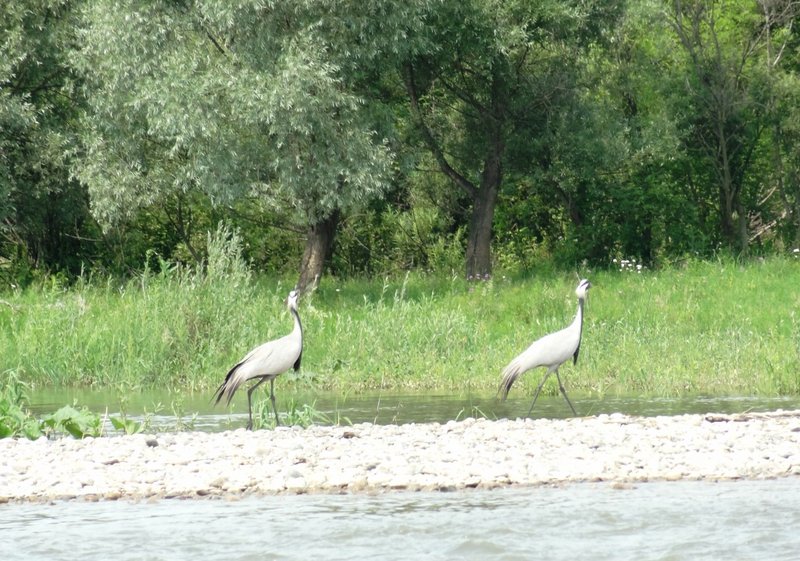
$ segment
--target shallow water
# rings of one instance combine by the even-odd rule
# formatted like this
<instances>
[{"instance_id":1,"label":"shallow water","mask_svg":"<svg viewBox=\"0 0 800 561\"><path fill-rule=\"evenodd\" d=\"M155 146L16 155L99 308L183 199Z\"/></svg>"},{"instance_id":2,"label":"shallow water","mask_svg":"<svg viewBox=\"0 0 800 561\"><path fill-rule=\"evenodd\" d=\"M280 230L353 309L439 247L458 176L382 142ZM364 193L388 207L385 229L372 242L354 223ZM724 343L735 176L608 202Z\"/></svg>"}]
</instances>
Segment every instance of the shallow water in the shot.
<instances>
[{"instance_id":1,"label":"shallow water","mask_svg":"<svg viewBox=\"0 0 800 561\"><path fill-rule=\"evenodd\" d=\"M299 407L309 403L321 416L314 420L319 424L342 424L366 422L381 424L400 424L412 422L442 422L469 417L514 418L526 415L530 406L530 396L512 396L505 402L498 401L494 396L374 393L345 396L329 393L295 394L286 397L278 396L278 412L284 412L294 403ZM141 421L145 416L154 430L187 429L217 431L243 427L247 421L246 391L236 395L230 409L221 405L214 407L210 400L210 394L174 394L166 392L142 392L123 396L117 391L102 391L68 388L45 388L31 394L31 408L35 414L48 413L74 401L99 413L118 417L122 408L133 418ZM768 397L720 397L650 398L609 396L601 397L570 397L580 416L619 412L624 414L650 416L692 413L740 413L744 412L800 409L800 396ZM538 399L531 417L562 418L573 416L562 396L543 396Z\"/></svg>"},{"instance_id":2,"label":"shallow water","mask_svg":"<svg viewBox=\"0 0 800 561\"><path fill-rule=\"evenodd\" d=\"M658 560L749 559L795 560L800 550L800 508L800 480L794 478L764 481L647 483L620 489L607 484L578 484L562 487L516 488L488 491L397 493L382 495L326 495L253 497L233 502L205 500L164 500L153 504L121 502L0 505L0 559L8 561L50 559L103 560L219 560L309 559L332 560L399 559L526 560L531 559Z\"/></svg>"}]
</instances>

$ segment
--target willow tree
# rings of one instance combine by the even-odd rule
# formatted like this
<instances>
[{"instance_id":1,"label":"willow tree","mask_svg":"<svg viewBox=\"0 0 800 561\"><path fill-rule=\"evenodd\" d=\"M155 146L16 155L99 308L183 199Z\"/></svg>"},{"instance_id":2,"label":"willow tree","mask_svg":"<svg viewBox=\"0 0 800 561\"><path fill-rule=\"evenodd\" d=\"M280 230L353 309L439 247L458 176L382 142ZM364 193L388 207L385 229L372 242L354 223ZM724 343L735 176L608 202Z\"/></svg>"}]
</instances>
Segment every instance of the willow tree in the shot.
<instances>
[{"instance_id":1,"label":"willow tree","mask_svg":"<svg viewBox=\"0 0 800 561\"><path fill-rule=\"evenodd\" d=\"M140 207L157 203L170 193L200 191L221 205L237 200L256 200L278 211L285 219L306 229L307 236L298 285L303 289L321 275L340 216L384 192L391 160L386 144L375 133L363 100L348 87L318 32L319 8L314 2L241 2L233 6L221 0L174 2L155 0L101 1L88 3L82 33L83 46L74 59L86 77L90 111L86 114L83 130L84 154L75 174L89 186L94 214L106 225L128 218Z\"/></svg>"}]
</instances>

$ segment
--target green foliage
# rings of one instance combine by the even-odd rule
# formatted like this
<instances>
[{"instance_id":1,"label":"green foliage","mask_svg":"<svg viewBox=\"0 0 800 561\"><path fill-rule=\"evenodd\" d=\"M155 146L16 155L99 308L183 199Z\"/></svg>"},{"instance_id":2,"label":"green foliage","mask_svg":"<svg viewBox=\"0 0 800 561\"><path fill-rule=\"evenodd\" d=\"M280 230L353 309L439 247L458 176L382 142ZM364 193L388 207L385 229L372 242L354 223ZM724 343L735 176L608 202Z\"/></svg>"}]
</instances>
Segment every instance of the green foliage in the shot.
<instances>
[{"instance_id":1,"label":"green foliage","mask_svg":"<svg viewBox=\"0 0 800 561\"><path fill-rule=\"evenodd\" d=\"M314 404L303 403L299 406L295 400L290 399L286 410L282 411L279 406L278 416L283 426L298 426L304 428L317 424L326 425L340 424L341 420L336 418L336 422L324 413L315 409ZM253 406L253 430L276 428L274 413L269 399L256 400Z\"/></svg>"},{"instance_id":2,"label":"green foliage","mask_svg":"<svg viewBox=\"0 0 800 561\"><path fill-rule=\"evenodd\" d=\"M589 330L594 328L596 349L606 350L587 357L583 365L595 379L593 390L601 393L624 386L637 393L665 395L731 393L745 394L794 394L800 390L800 349L797 345L797 321L793 311L799 302L786 285L798 266L794 260L777 259L768 263L745 266L729 260L707 263L689 261L684 267L658 273L625 274L615 279L612 292L596 290L592 296ZM605 276L596 280L602 288Z\"/></svg>"},{"instance_id":3,"label":"green foliage","mask_svg":"<svg viewBox=\"0 0 800 561\"><path fill-rule=\"evenodd\" d=\"M329 59L324 45L313 33L318 16L315 6L280 3L266 7L259 2L243 3L233 9L221 2L191 2L180 7L158 2L127 1L123 8L116 2L95 2L87 6L82 48L75 59L91 88L92 112L87 114L83 137L87 152L75 171L91 190L94 212L107 225L132 216L136 209L158 203L174 193L202 192L217 201L230 202L250 195L281 211L283 216L298 224L313 223L336 209L355 209L384 189L390 156L381 138L375 138L360 100L342 81L338 66Z\"/></svg>"},{"instance_id":4,"label":"green foliage","mask_svg":"<svg viewBox=\"0 0 800 561\"><path fill-rule=\"evenodd\" d=\"M75 438L98 437L102 435L103 429L103 425L102 418L97 414L92 412L86 407L77 408L77 402L71 406L67 405L62 407L53 413L44 417L42 421L43 431L49 435L56 435L59 433L65 433L70 435Z\"/></svg>"},{"instance_id":5,"label":"green foliage","mask_svg":"<svg viewBox=\"0 0 800 561\"><path fill-rule=\"evenodd\" d=\"M794 312L800 304L794 285L800 263L796 258L775 258L743 264L726 258L708 262L686 259L669 269L581 270L596 286L589 296L580 361L562 370L571 394L712 395L791 394L800 392L800 322ZM290 284L264 278L232 282L222 274L212 282L203 274L173 267L158 275L148 274L122 285L86 283L69 288L32 288L14 295L15 311L0 308L2 369L14 368L21 380L35 384L121 386L131 390L156 386L181 391L211 392L240 355L261 342L286 334L292 325L283 303ZM276 380L276 396L289 399L294 390L308 392L308 387L345 392L372 390L494 392L503 366L537 337L565 326L575 314L575 273L550 272L530 278L499 274L492 281L468 284L458 276L411 274L378 282L363 280L327 281L299 304L306 337L301 378L285 375ZM540 378L537 372L522 377L519 392L530 392Z\"/></svg>"},{"instance_id":6,"label":"green foliage","mask_svg":"<svg viewBox=\"0 0 800 561\"><path fill-rule=\"evenodd\" d=\"M462 268L464 248L464 229L459 227L455 232L447 232L452 225L439 210L432 206L416 205L409 210L400 211L389 208L381 211L369 211L351 216L346 220L337 237L335 251L330 264L331 271L337 276L348 277L364 275L386 275L408 270L421 270L447 275Z\"/></svg>"},{"instance_id":7,"label":"green foliage","mask_svg":"<svg viewBox=\"0 0 800 561\"><path fill-rule=\"evenodd\" d=\"M572 187L566 184L572 174L583 174L581 169L565 171L558 161L562 156L559 130L568 127L569 116L584 116L586 111L576 103L587 81L582 75L589 46L602 44L607 27L613 26L618 14L617 4L601 1L579 2L499 2L478 0L463 2L444 2L432 9L434 21L424 33L437 48L404 61L403 73L412 111L414 140L431 152L431 161L455 188L468 195L470 208L466 266L468 276L489 274L492 268L489 244L495 205L500 190L510 191L517 185L507 179L546 175L543 188L568 198ZM587 137L584 146L598 139L582 130L577 136ZM614 135L606 134L599 138L612 139Z\"/></svg>"},{"instance_id":8,"label":"green foliage","mask_svg":"<svg viewBox=\"0 0 800 561\"><path fill-rule=\"evenodd\" d=\"M743 252L748 252L749 239L746 207L754 212L768 201L762 200L766 192L756 172L758 158L754 157L767 122L767 105L773 87L764 81L773 62L770 52L771 28L781 26L778 21L766 20L764 14L751 3L710 1L700 3L675 1L668 11L670 24L676 38L677 50L683 58L679 72L682 78L681 97L689 101L691 108L681 126L690 131L684 138L686 149L693 154L691 166L695 176L704 176L703 187L709 188L707 197L717 199L715 209L719 219L720 240L728 247ZM787 15L795 10L790 6L786 6Z\"/></svg>"},{"instance_id":9,"label":"green foliage","mask_svg":"<svg viewBox=\"0 0 800 561\"><path fill-rule=\"evenodd\" d=\"M84 263L97 254L90 240L96 236L97 230L91 217L85 188L70 177L69 170L74 143L73 127L82 105L67 58L73 46L77 29L74 0L32 0L24 2L3 2L0 6L0 281L4 289L12 285L23 285L33 281L41 269L78 274Z\"/></svg>"},{"instance_id":10,"label":"green foliage","mask_svg":"<svg viewBox=\"0 0 800 561\"><path fill-rule=\"evenodd\" d=\"M0 323L8 336L0 339L5 364L25 365L20 370L46 383L115 385L126 383L135 388L158 384L191 389L211 372L222 371L263 338L285 329L282 301L289 289L280 283L264 294L250 279L249 267L242 261L238 235L222 226L210 240L210 257L206 268L192 268L164 263L157 274L147 269L135 278L121 283L110 279L81 279L72 290L57 284L43 284L19 294L14 308L0 308ZM255 306L242 314L242 305ZM19 352L28 357L21 362Z\"/></svg>"},{"instance_id":11,"label":"green foliage","mask_svg":"<svg viewBox=\"0 0 800 561\"><path fill-rule=\"evenodd\" d=\"M5 290L41 281L53 272L71 281L86 273L131 278L146 264L155 272L163 261L196 267L207 260L206 234L224 219L239 227L245 260L274 277L296 271L307 226L336 210L343 220L330 269L336 276L389 274L408 269L443 272L463 270L474 192L455 188L440 164L442 157L469 184L480 187L497 148L500 189L493 226L494 266L515 274L552 267L603 266L614 256L636 256L655 267L688 255L713 256L721 244L766 253L795 248L800 240L800 169L797 4L792 2L630 1L362 0L318 1L130 0L31 0L0 5L0 285ZM433 155L410 105L403 72L413 66L421 113L441 152Z\"/></svg>"},{"instance_id":12,"label":"green foliage","mask_svg":"<svg viewBox=\"0 0 800 561\"><path fill-rule=\"evenodd\" d=\"M41 423L26 410L27 396L27 387L13 371L4 371L2 375L2 386L0 386L0 438L13 437L23 437L34 440L43 434Z\"/></svg>"},{"instance_id":13,"label":"green foliage","mask_svg":"<svg viewBox=\"0 0 800 561\"><path fill-rule=\"evenodd\" d=\"M121 416L119 417L110 417L110 420L114 428L123 432L128 435L141 433L145 428L144 424L136 421L125 416Z\"/></svg>"},{"instance_id":14,"label":"green foliage","mask_svg":"<svg viewBox=\"0 0 800 561\"><path fill-rule=\"evenodd\" d=\"M27 410L27 386L14 371L5 371L3 375L0 391L0 438L13 437L11 438L23 437L34 440L44 435L55 436L61 433L68 434L76 438L93 437L101 436L103 431L102 418L85 407L77 408L77 404L62 407L55 412L39 420ZM133 428L124 423L119 428Z\"/></svg>"},{"instance_id":15,"label":"green foliage","mask_svg":"<svg viewBox=\"0 0 800 561\"><path fill-rule=\"evenodd\" d=\"M246 348L286 328L280 302L297 268L307 226L336 210L343 218L329 269L347 292L365 276L390 278L389 296L367 285L371 308L357 313L378 323L394 312L411 323L428 310L417 302L389 301L399 277L412 270L408 289L430 282L440 291L429 303L440 321L459 323L436 305L464 287L441 281L462 270L474 198L469 189L456 190L439 163L443 158L472 186L480 185L495 154L500 187L493 225L494 264L501 278L609 266L612 258L637 258L656 270L697 258L714 258L723 246L749 245L752 252L781 254L800 245L800 46L797 2L658 1L384 0L297 1L33 0L0 4L0 285L13 301L0 303L2 366L39 380L150 385L166 376L172 384L204 387ZM413 66L422 114L442 153L433 155L410 105L404 71ZM334 314L323 288L309 313ZM220 254L215 242L236 236L237 255ZM222 221L237 228L208 237ZM407 368L398 357L388 380ZM491 296L501 283L475 288ZM65 345L57 334L74 332L75 340ZM381 384L362 372L365 386ZM467 331L473 316L453 332ZM349 363L344 351L333 365ZM353 327L367 338L369 327Z\"/></svg>"}]
</instances>

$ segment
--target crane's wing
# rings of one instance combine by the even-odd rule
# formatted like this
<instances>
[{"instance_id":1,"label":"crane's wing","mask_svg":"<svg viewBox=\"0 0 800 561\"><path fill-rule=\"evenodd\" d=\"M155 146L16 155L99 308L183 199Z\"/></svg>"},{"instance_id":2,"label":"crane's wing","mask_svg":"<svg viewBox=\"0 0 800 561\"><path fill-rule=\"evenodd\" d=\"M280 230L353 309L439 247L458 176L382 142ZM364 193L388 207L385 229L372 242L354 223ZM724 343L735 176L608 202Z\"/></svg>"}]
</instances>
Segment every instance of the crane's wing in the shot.
<instances>
[{"instance_id":1,"label":"crane's wing","mask_svg":"<svg viewBox=\"0 0 800 561\"><path fill-rule=\"evenodd\" d=\"M568 360L573 354L577 356L576 346L580 344L575 335L575 330L573 325L559 331L547 335L535 341L524 351L512 360L505 368L499 390L502 399L505 399L514 382L526 371L542 366L550 367L555 365L559 365Z\"/></svg>"},{"instance_id":2,"label":"crane's wing","mask_svg":"<svg viewBox=\"0 0 800 561\"><path fill-rule=\"evenodd\" d=\"M239 387L247 381L255 378L274 377L288 370L294 365L299 366L302 349L302 341L292 333L275 340L267 342L253 349L228 372L225 379L215 394L217 404L224 396L228 404Z\"/></svg>"},{"instance_id":3,"label":"crane's wing","mask_svg":"<svg viewBox=\"0 0 800 561\"><path fill-rule=\"evenodd\" d=\"M215 404L218 404L224 396L228 405L230 403L234 394L241 385L249 379L253 377L249 375L252 369L252 360L259 354L263 354L262 359L268 359L271 352L270 344L275 341L271 341L253 349L248 354L229 370L224 380L215 393Z\"/></svg>"}]
</instances>

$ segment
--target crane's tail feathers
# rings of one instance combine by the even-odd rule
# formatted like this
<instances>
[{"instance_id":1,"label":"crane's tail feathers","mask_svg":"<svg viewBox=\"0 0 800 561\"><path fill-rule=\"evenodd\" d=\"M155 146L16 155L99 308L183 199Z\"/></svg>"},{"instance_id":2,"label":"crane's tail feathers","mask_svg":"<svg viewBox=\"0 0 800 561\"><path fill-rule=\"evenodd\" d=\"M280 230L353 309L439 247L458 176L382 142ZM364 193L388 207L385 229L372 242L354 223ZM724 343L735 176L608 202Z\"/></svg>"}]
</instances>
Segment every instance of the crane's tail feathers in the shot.
<instances>
[{"instance_id":1,"label":"crane's tail feathers","mask_svg":"<svg viewBox=\"0 0 800 561\"><path fill-rule=\"evenodd\" d=\"M239 363L232 368L227 374L225 379L215 392L213 398L215 406L224 398L226 399L226 405L230 405L232 399L234 394L242 383L234 375L237 369L242 363Z\"/></svg>"},{"instance_id":2,"label":"crane's tail feathers","mask_svg":"<svg viewBox=\"0 0 800 561\"><path fill-rule=\"evenodd\" d=\"M502 379L498 391L501 400L505 401L512 386L521 373L521 369L513 362L504 369Z\"/></svg>"},{"instance_id":3,"label":"crane's tail feathers","mask_svg":"<svg viewBox=\"0 0 800 561\"><path fill-rule=\"evenodd\" d=\"M221 384L217 389L213 395L211 400L215 406L219 404L226 395L227 393L226 405L229 405L232 397L232 393L227 392L227 381Z\"/></svg>"}]
</instances>

